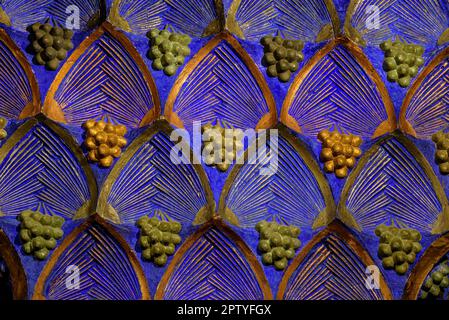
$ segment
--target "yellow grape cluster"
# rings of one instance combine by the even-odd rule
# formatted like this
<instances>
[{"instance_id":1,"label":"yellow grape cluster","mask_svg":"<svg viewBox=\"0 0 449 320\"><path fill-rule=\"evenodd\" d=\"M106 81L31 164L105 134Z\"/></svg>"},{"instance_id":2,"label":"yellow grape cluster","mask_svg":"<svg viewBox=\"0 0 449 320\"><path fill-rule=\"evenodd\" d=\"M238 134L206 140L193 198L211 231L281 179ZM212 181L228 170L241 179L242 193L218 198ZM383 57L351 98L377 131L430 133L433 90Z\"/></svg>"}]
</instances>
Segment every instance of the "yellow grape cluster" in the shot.
<instances>
[{"instance_id":1,"label":"yellow grape cluster","mask_svg":"<svg viewBox=\"0 0 449 320\"><path fill-rule=\"evenodd\" d=\"M202 126L203 140L203 151L205 164L210 166L214 166L220 171L225 173L236 159L237 153L243 149L243 131L239 129L225 129L217 123L214 127L211 123ZM231 134L229 134L229 130L232 130Z\"/></svg>"},{"instance_id":2,"label":"yellow grape cluster","mask_svg":"<svg viewBox=\"0 0 449 320\"><path fill-rule=\"evenodd\" d=\"M121 149L127 145L127 139L124 137L127 132L126 126L122 125L115 125L102 120L97 121L93 120L88 120L83 125L86 132L86 138L84 143L88 151L88 159L93 162L98 162L103 167L109 167L112 165L114 158L120 157L121 153Z\"/></svg>"},{"instance_id":3,"label":"yellow grape cluster","mask_svg":"<svg viewBox=\"0 0 449 320\"><path fill-rule=\"evenodd\" d=\"M317 137L322 144L322 149L320 155L320 161L324 163L324 170L328 173L335 173L336 177L341 179L346 177L350 169L354 167L356 163L356 159L360 157L362 153L361 149L359 148L363 141L361 137L356 135L339 133L338 131L329 131L328 129L320 131Z\"/></svg>"}]
</instances>

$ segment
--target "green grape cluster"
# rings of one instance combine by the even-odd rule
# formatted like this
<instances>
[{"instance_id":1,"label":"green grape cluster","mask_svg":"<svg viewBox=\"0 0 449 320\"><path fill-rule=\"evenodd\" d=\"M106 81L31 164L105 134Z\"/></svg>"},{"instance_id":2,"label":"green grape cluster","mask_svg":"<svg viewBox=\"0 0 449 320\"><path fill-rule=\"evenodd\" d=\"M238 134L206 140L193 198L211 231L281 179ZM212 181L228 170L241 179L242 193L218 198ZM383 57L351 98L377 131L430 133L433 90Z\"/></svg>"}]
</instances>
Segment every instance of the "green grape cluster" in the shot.
<instances>
[{"instance_id":1,"label":"green grape cluster","mask_svg":"<svg viewBox=\"0 0 449 320\"><path fill-rule=\"evenodd\" d=\"M7 136L7 131L5 130L5 126L6 128L8 122L5 118L1 117L0 118L0 140L2 140L6 138Z\"/></svg>"},{"instance_id":2,"label":"green grape cluster","mask_svg":"<svg viewBox=\"0 0 449 320\"><path fill-rule=\"evenodd\" d=\"M175 251L175 246L181 243L181 238L179 234L182 227L180 223L175 221L162 221L155 217L150 218L146 216L144 216L137 221L137 225L141 231L139 239L139 243L142 249L142 258L148 261L152 261L158 266L164 266L167 262L168 256L173 255Z\"/></svg>"},{"instance_id":3,"label":"green grape cluster","mask_svg":"<svg viewBox=\"0 0 449 320\"><path fill-rule=\"evenodd\" d=\"M439 166L440 173L444 175L449 174L449 133L446 133L442 130L431 136L433 141L436 145L437 150L435 154L435 159Z\"/></svg>"},{"instance_id":4,"label":"green grape cluster","mask_svg":"<svg viewBox=\"0 0 449 320\"><path fill-rule=\"evenodd\" d=\"M302 245L298 237L300 234L300 228L293 226L281 225L275 222L268 222L264 220L256 223L256 229L259 233L259 241L258 248L261 253L262 251L262 262L266 265L273 265L278 270L284 270L288 264L288 260L293 259L296 253L296 250Z\"/></svg>"},{"instance_id":5,"label":"green grape cluster","mask_svg":"<svg viewBox=\"0 0 449 320\"><path fill-rule=\"evenodd\" d=\"M423 54L425 49L421 46L407 43L397 39L393 41L390 39L380 44L380 48L384 51L385 59L384 57L383 68L387 73L387 79L391 82L396 82L403 88L410 86L411 81L418 73L419 69L424 63Z\"/></svg>"},{"instance_id":6,"label":"green grape cluster","mask_svg":"<svg viewBox=\"0 0 449 320\"><path fill-rule=\"evenodd\" d=\"M267 73L269 77L278 77L279 81L284 82L284 83L290 81L291 75L299 69L299 64L303 61L304 57L302 50L304 46L303 42L299 40L284 39L279 35L275 36L266 36L261 39L261 43L264 47L264 55L261 63L267 68Z\"/></svg>"},{"instance_id":7,"label":"green grape cluster","mask_svg":"<svg viewBox=\"0 0 449 320\"><path fill-rule=\"evenodd\" d=\"M21 222L20 227L20 238L22 242L24 252L29 255L33 255L37 260L45 260L48 256L51 250L53 250L57 245L57 240L61 239L64 233L62 229L65 219L59 216L54 216L43 214L37 211L28 210L23 212L18 216L18 220Z\"/></svg>"},{"instance_id":8,"label":"green grape cluster","mask_svg":"<svg viewBox=\"0 0 449 320\"><path fill-rule=\"evenodd\" d=\"M403 275L407 272L409 265L415 263L416 256L422 249L420 242L422 237L419 231L413 229L399 228L395 226L388 226L383 224L376 227L375 232L376 236L378 236L380 240L378 251L378 255L382 260L382 264L385 269L394 269L398 275Z\"/></svg>"},{"instance_id":9,"label":"green grape cluster","mask_svg":"<svg viewBox=\"0 0 449 320\"><path fill-rule=\"evenodd\" d=\"M53 26L47 21L45 24L37 23L33 24L29 29L32 43L31 48L35 55L35 60L38 65L45 65L50 70L56 70L59 66L60 62L66 59L68 51L72 50L74 46L71 40L73 36L73 31L69 29L63 28L57 25Z\"/></svg>"},{"instance_id":10,"label":"green grape cluster","mask_svg":"<svg viewBox=\"0 0 449 320\"><path fill-rule=\"evenodd\" d=\"M189 46L191 39L188 35L180 33L171 32L166 28L162 30L154 29L149 32L148 36L150 39L150 49L147 56L152 60L152 68L159 71L163 70L166 76L174 76L179 67L184 64L185 58L191 54Z\"/></svg>"},{"instance_id":11,"label":"green grape cluster","mask_svg":"<svg viewBox=\"0 0 449 320\"><path fill-rule=\"evenodd\" d=\"M434 270L426 279L421 289L419 299L437 298L443 298L445 289L449 287L449 267L445 261L438 265Z\"/></svg>"}]
</instances>

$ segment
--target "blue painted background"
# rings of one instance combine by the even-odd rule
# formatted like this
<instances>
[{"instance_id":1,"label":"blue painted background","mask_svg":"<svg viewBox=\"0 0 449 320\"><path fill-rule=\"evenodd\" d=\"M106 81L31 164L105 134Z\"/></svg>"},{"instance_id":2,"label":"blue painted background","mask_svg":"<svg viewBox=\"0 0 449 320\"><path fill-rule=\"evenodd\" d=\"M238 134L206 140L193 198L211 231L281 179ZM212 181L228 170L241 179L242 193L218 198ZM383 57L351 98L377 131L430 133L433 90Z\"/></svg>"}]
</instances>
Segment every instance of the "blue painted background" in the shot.
<instances>
[{"instance_id":1,"label":"blue painted background","mask_svg":"<svg viewBox=\"0 0 449 320\"><path fill-rule=\"evenodd\" d=\"M147 37L130 33L125 33L138 51L155 80L161 102L162 114L169 93L177 77L188 62L213 36L199 39L195 38L190 46L192 53L174 77L167 77L162 72L152 71L151 62L147 57L149 41ZM292 82L282 84L275 78L270 78L265 74L265 69L261 64L263 53L262 47L258 42L239 39L240 43L259 68L265 79L275 99L277 111L279 116L286 95ZM20 243L17 238L18 220L3 217L0 221L0 226L11 239L22 260L28 279L30 297L45 262L38 262L22 253ZM25 49L29 46L27 33L8 27L4 27L10 36L25 54L32 67L38 81L42 100L45 96L58 71L50 72L43 67L32 64L33 55ZM385 83L394 105L397 117L408 89L402 89L396 84L387 81L385 72L382 71L383 53L377 46L368 46L363 50ZM431 165L446 193L449 197L448 177L440 174L438 167L433 160L435 151L434 142L427 140L421 140L409 137ZM227 177L232 168L225 173L221 173L213 168L203 166L209 180L217 204ZM153 296L166 267L159 268L148 262L141 262L149 283L150 294ZM382 271L396 299L400 299L408 276L400 277L393 271ZM377 256L378 241L376 235L354 232L357 238L367 250L379 266L382 262ZM137 245L138 233L137 227L128 225L114 226L135 251L140 258L140 250ZM255 254L258 242L258 234L255 230L230 227L245 241ZM337 205L346 180L341 180L330 174L325 174ZM274 296L284 273L275 271L273 267L263 267ZM314 139L292 132L290 132L305 143L318 163L321 144ZM305 58L300 67L304 66L325 44L306 43L303 53ZM96 178L99 190L112 168L102 169L95 165L90 164ZM349 0L335 0L335 5L343 27L346 11ZM80 145L83 141L83 129L67 125L61 125L76 139ZM300 237L304 247L321 229L314 230L304 228ZM430 62L435 55L445 47L426 47L426 64ZM76 33L73 39L75 49L92 31ZM198 228L184 224L181 234L183 241ZM130 131L127 135L129 144L146 129L141 128ZM81 221L67 221L64 228L65 235L69 234ZM10 136L23 121L10 121L7 130ZM425 235L422 243L425 250L438 236ZM377 140L364 142L362 148L363 152L367 151ZM224 6L226 12L230 5L231 0L224 0ZM6 141L0 141L0 145Z\"/></svg>"}]
</instances>

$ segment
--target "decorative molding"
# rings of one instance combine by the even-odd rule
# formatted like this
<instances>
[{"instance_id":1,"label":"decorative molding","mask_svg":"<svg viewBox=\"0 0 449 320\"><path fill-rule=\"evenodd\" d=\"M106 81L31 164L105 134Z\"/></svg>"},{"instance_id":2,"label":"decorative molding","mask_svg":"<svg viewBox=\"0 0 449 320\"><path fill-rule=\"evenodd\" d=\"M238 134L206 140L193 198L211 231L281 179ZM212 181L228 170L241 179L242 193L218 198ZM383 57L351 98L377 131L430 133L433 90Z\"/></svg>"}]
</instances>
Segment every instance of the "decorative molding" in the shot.
<instances>
[{"instance_id":1,"label":"decorative molding","mask_svg":"<svg viewBox=\"0 0 449 320\"><path fill-rule=\"evenodd\" d=\"M374 138L396 130L396 118L393 103L390 98L387 88L363 51L355 44L346 38L337 38L324 47L303 67L294 80L284 101L280 118L282 123L294 130L308 136L316 137L317 133L333 124L365 138ZM332 119L325 119L326 114L320 116L318 108L323 108L335 116L335 109L340 108L346 112L348 106L341 96L332 88L337 84L333 82L322 84L317 82L322 81L332 81L328 74L333 65L340 70L348 67L351 62L361 70L353 70L356 74L346 70L340 77L339 85L344 86L341 90L347 97L356 98L358 94L365 94L351 105L359 108L349 115L345 114L345 119L356 116L361 116L360 108L368 108L377 101L375 108L382 109L383 114L376 113L377 110L365 110L366 116L361 119L353 119L358 127L350 127ZM307 81L308 82L306 91L301 98L307 99L308 109L304 111L304 105L300 103L297 107L301 112L299 116L303 117L303 122L309 124L306 130L290 112L298 94ZM323 96L317 101L318 92L312 98L308 95L318 84ZM327 60L332 52L336 51L334 59L339 58L340 62ZM378 117L379 121L376 128L371 128L374 122ZM325 75L316 72L315 68L321 68L320 73L324 71ZM370 121L370 123L364 123L358 120ZM346 58L353 60L349 62L343 60ZM364 75L368 79L360 79ZM331 100L324 101L323 97ZM341 53L336 52L338 48ZM366 82L371 80L371 84ZM327 64L322 66L323 62ZM340 56L342 54L347 56Z\"/></svg>"},{"instance_id":2,"label":"decorative molding","mask_svg":"<svg viewBox=\"0 0 449 320\"><path fill-rule=\"evenodd\" d=\"M168 24L174 27L179 31L195 37L205 37L222 31L224 27L224 10L222 0L186 0L182 1L172 0L113 0L109 15L109 21L123 30L129 32L142 35L155 28L162 29Z\"/></svg>"},{"instance_id":3,"label":"decorative molding","mask_svg":"<svg viewBox=\"0 0 449 320\"><path fill-rule=\"evenodd\" d=\"M347 202L360 174L367 170L366 175L371 175L372 181L363 176L360 188L369 188L356 191L356 195L362 198L362 204L371 205L371 211L366 208L358 208L363 212L364 224L373 232L377 224L387 221L389 216L393 214L410 227L418 230L434 234L443 233L449 229L448 200L441 185L432 168L425 158L413 144L413 143L400 133L396 132L381 139L363 155L355 169L351 173L341 193L341 198L337 212L340 217L347 225L360 231L365 229L354 215L356 212L351 213L347 206ZM414 210L422 209L421 205L433 206L431 212L416 212L414 218L409 216L404 220ZM381 205L387 206L396 201L401 196L404 202L395 205L388 214ZM355 207L362 206L352 198ZM429 220L433 221L431 225L423 227ZM398 210L403 210L404 216L399 215ZM394 177L395 185L390 183ZM412 178L417 181L405 181ZM393 190L386 190L392 186ZM388 150L383 149L384 144ZM439 213L432 216L435 211ZM390 165L389 170L385 168ZM412 194L406 197L408 193Z\"/></svg>"},{"instance_id":4,"label":"decorative molding","mask_svg":"<svg viewBox=\"0 0 449 320\"><path fill-rule=\"evenodd\" d=\"M4 30L0 28L0 55L2 58L0 64L0 81L2 84L0 87L0 101L2 105L0 109L0 116L11 119L22 119L36 115L40 112L40 93L37 81L33 71L25 55Z\"/></svg>"},{"instance_id":5,"label":"decorative molding","mask_svg":"<svg viewBox=\"0 0 449 320\"><path fill-rule=\"evenodd\" d=\"M398 35L408 42L417 43L430 47L443 44L447 42L449 19L446 13L446 9L440 0L429 0L425 1L417 0L351 0L346 13L345 26L345 33L355 41L365 45L371 45L375 46L386 40L394 35ZM369 28L366 21L376 21L373 15L376 11L380 17L380 25L376 28ZM376 10L371 9L370 6L375 6Z\"/></svg>"},{"instance_id":6,"label":"decorative molding","mask_svg":"<svg viewBox=\"0 0 449 320\"><path fill-rule=\"evenodd\" d=\"M160 115L160 103L156 86L152 77L143 60L131 42L122 32L118 31L108 22L104 22L101 26L81 43L67 60L60 70L49 89L44 103L43 112L50 118L59 122L80 125L89 119L107 114L115 120L129 127L141 127L149 124ZM82 84L73 83L72 77L84 77L86 74L78 74L80 68L87 68L87 70L94 71ZM117 49L105 42L100 44L102 49L94 48L94 44L105 36L109 37L116 43ZM107 65L110 61L114 55L118 61L113 65ZM125 84L125 88L116 88L117 83ZM85 54L89 55L90 61L84 61ZM127 88L133 90L132 94L123 90ZM70 95L65 91L70 84ZM81 90L81 94L75 94L76 90ZM123 57L123 53L128 54L129 58ZM66 113L71 109L70 116ZM120 73L115 69L120 67ZM134 109L130 110L130 104ZM77 64L81 61L82 65Z\"/></svg>"},{"instance_id":7,"label":"decorative molding","mask_svg":"<svg viewBox=\"0 0 449 320\"><path fill-rule=\"evenodd\" d=\"M155 299L160 300L164 299L168 288L170 288L172 278L181 267L186 263L191 263L195 264L198 271L195 275L195 280L199 276L206 282L205 286L210 289L214 288L212 299L243 299L272 300L272 295L271 290L262 268L257 259L243 240L220 220L217 218L210 221L199 229L191 236L184 243L177 251L161 280L156 291ZM240 293L246 288L238 286L234 282L234 286L225 288L228 295L216 291L220 284L220 274L227 276L225 278L234 277L247 286L258 287L258 293L250 290L245 291L246 297L232 295L234 289ZM202 259L198 259L194 257L189 261L187 256L191 250L208 250L199 254L211 255L216 249L221 258L213 257L209 262L206 258ZM201 241L209 232L213 232L217 240L223 237L228 239L230 243L223 243L220 241L216 245L207 240ZM182 299L193 299L193 295L184 295L191 289L183 287L186 283L176 284L182 292L172 293ZM219 263L220 259L224 260L228 260L231 265ZM244 283L249 278L253 278L254 283ZM233 274L240 271L244 273L240 276ZM247 265L239 266L239 261ZM212 297L204 295L201 299ZM200 294L200 292L192 291L193 294ZM208 272L208 274L201 274L201 272ZM192 273L185 276L191 277ZM195 247L200 245L200 249ZM238 260L233 259L238 256ZM261 297L256 295L261 293ZM218 273L212 272L212 269Z\"/></svg>"},{"instance_id":8,"label":"decorative molding","mask_svg":"<svg viewBox=\"0 0 449 320\"><path fill-rule=\"evenodd\" d=\"M423 70L414 81L405 98L400 111L399 122L400 129L406 133L421 139L430 139L432 134L442 129L446 129L449 125L448 117L449 111L449 101L447 97L449 90L449 48L446 48L437 55Z\"/></svg>"},{"instance_id":9,"label":"decorative molding","mask_svg":"<svg viewBox=\"0 0 449 320\"><path fill-rule=\"evenodd\" d=\"M23 188L17 196L16 201L21 201L21 206L15 206L15 215L26 209L38 209L29 207L30 203L22 203L27 199L39 198L38 202L53 209L52 204L60 208L67 208L74 204L75 200L84 201L76 211L68 215L68 212L56 212L67 218L77 219L86 217L94 212L97 196L97 186L95 178L78 144L70 134L53 122L47 119L43 115L39 115L26 122L16 130L0 149L0 166L1 170L0 181L6 186L0 196L3 200L2 207L4 211L5 204L13 202L14 198L7 202L5 198L8 194L11 183L22 188L21 181L29 187L28 193L25 194ZM18 174L22 174L22 178L10 176L11 170L16 170ZM65 165L70 165L67 176L61 170ZM50 152L59 155L60 160L52 159ZM74 199L76 195L90 197L87 199ZM39 129L40 131L33 138L30 134ZM3 165L13 158L11 163L5 169ZM56 196L60 196L61 203L55 203ZM78 185L74 182L82 182L84 177L84 186ZM33 165L32 159L37 160L41 162ZM70 196L64 195L69 189ZM38 197L34 192L40 192ZM18 145L23 142L22 148ZM63 150L65 145L68 150ZM59 184L55 184L60 178ZM6 212L2 214L11 215ZM43 171L44 166L47 170Z\"/></svg>"},{"instance_id":10,"label":"decorative molding","mask_svg":"<svg viewBox=\"0 0 449 320\"><path fill-rule=\"evenodd\" d=\"M2 230L0 230L0 258L4 260L9 271L12 289L13 299L16 300L26 300L28 297L28 286L25 272L24 270L19 256L10 240Z\"/></svg>"},{"instance_id":11,"label":"decorative molding","mask_svg":"<svg viewBox=\"0 0 449 320\"><path fill-rule=\"evenodd\" d=\"M170 126L165 120L159 120L133 141L117 162L104 183L99 198L97 212L103 217L116 223L123 223L123 217L109 204L109 200L114 189L115 184L119 181L121 176L125 171L128 165L132 165L136 155L141 154L153 158L156 151L149 153L144 149L146 145L150 145L154 137L159 133L169 137L173 129ZM140 168L139 177L134 178L133 185L137 188L141 188L149 182L144 179L154 178L154 173L152 170L171 176L175 170L187 166L192 166L191 173L197 174L198 182L193 181L193 176L185 176L189 183L202 188L203 196L205 201L204 205L198 212L192 213L195 217L190 222L196 224L200 224L205 222L211 218L215 209L215 203L207 176L203 168L200 164L182 164L178 165L174 164L172 168L157 168L157 165L149 166L149 162L143 168L147 170L146 175ZM151 180L151 184L154 188L153 192L157 192L166 196L171 191L180 189L182 184L165 185L163 181ZM164 203L167 207L163 211L170 216L169 212L175 209L175 200L180 203L185 205L186 197L195 195L194 189L191 189L192 194L184 194L181 196L172 196L172 202ZM141 201L150 199L154 195L147 187L144 191L140 190L133 196L138 196ZM131 214L125 222L129 223L137 217ZM180 175L185 173L186 169L178 170ZM149 215L150 212L144 212L138 216ZM194 159L193 153L190 149L190 159ZM178 218L174 220L185 222ZM145 184L138 184L136 179L140 182ZM181 189L180 191L186 192L187 190ZM196 196L201 197L197 192ZM145 194L145 199L141 197ZM135 201L133 207L137 204Z\"/></svg>"},{"instance_id":12,"label":"decorative molding","mask_svg":"<svg viewBox=\"0 0 449 320\"><path fill-rule=\"evenodd\" d=\"M410 274L408 279L404 290L402 300L417 300L422 286L425 280L428 275L443 256L449 252L449 233L446 233L432 243L423 254L420 258Z\"/></svg>"},{"instance_id":13,"label":"decorative molding","mask_svg":"<svg viewBox=\"0 0 449 320\"><path fill-rule=\"evenodd\" d=\"M31 25L37 22L43 23L44 19L52 18L58 21L59 24L65 24L67 18L69 13L66 11L69 6L74 5L78 8L80 20L80 30L85 31L96 26L104 16L105 0L35 0L31 1L27 0L2 0L0 11L0 23L4 24L20 31L25 31Z\"/></svg>"},{"instance_id":14,"label":"decorative molding","mask_svg":"<svg viewBox=\"0 0 449 320\"><path fill-rule=\"evenodd\" d=\"M321 42L336 37L340 32L340 20L334 4L332 0L304 0L300 1L290 0L244 0L234 0L231 4L227 16L226 27L232 33L240 38L252 41L257 41L264 36L268 34L272 34L280 29L288 37L310 42Z\"/></svg>"},{"instance_id":15,"label":"decorative molding","mask_svg":"<svg viewBox=\"0 0 449 320\"><path fill-rule=\"evenodd\" d=\"M236 103L235 99L242 99L242 105L231 106L242 110L236 110L237 114L229 113L229 105L223 110L229 119L225 120L237 128L244 128L251 127L257 129L264 129L274 126L277 120L276 104L269 88L262 74L251 58L235 38L227 32L219 34L207 43L188 63L182 71L171 90L165 106L165 117L174 126L182 128L190 126L176 108L180 99L184 98L184 88L192 84L189 78L201 67L207 70L196 78L200 83L192 82L197 86L194 91L200 94L209 93L202 101L196 96L186 96L187 102L183 107L185 113L192 115L192 105L188 103L198 103L198 109L194 119L208 122L215 119L217 110L213 109L215 100L220 100L229 95L230 103ZM230 76L227 80L232 81L229 88L215 89L222 80L215 73L219 73L223 76ZM236 80L241 77L237 85L240 85L243 81L252 80L257 87L246 86L236 86ZM221 44L226 45L229 51L222 51L221 57L217 57L214 50L219 49ZM231 53L241 60L242 65L235 63L232 59ZM216 61L222 61L227 68L215 67ZM244 101L245 97L252 99L260 97L262 101ZM244 120L251 121L254 125L244 124ZM255 95L248 95L249 90L254 90ZM249 73L243 72L241 66L245 67ZM260 118L254 119L250 117L256 114ZM207 84L204 88L199 86ZM252 108L248 111L244 108ZM217 98L212 97L217 94ZM221 107L224 102L220 102Z\"/></svg>"},{"instance_id":16,"label":"decorative molding","mask_svg":"<svg viewBox=\"0 0 449 320\"><path fill-rule=\"evenodd\" d=\"M40 275L37 281L34 291L33 300L45 300L49 297L46 296L47 282L50 278L55 267L57 267L61 258L65 258L61 263L70 263L70 259L78 259L83 254L91 254L95 256L95 262L99 264L104 263L103 268L114 266L115 270L110 269L104 270L117 281L126 281L125 276L133 272L137 282L140 292L132 292L135 294L140 294L140 299L145 300L149 300L150 296L146 277L137 257L126 241L116 230L97 215L93 215L69 234L53 253ZM88 246L83 246L81 253L75 250L77 245L81 244L81 241L88 241L87 237L91 237L90 241L94 241L96 245ZM98 270L89 265L88 261L84 261L87 265L78 266L81 268L88 268L84 274L84 279L89 274ZM131 290L131 286L122 283L123 287L116 286L116 290ZM121 295L111 297L115 300L122 299L136 299L136 297L128 297ZM110 261L106 259L108 255L114 254L118 255L115 260ZM105 237L100 237L95 233L103 229L106 233ZM105 279L101 279L105 281L101 284L108 286L112 285ZM95 232L88 235L90 228L96 228ZM111 239L116 242L115 245L107 242ZM80 295L84 299L83 294L87 296L89 294L84 292ZM117 247L124 251L117 253ZM119 268L125 268L123 274ZM101 290L95 292L95 294L101 294ZM65 269L61 272L66 276ZM122 260L124 255L128 260ZM70 255L76 255L71 258ZM113 251L107 252L108 249ZM91 252L95 250L99 252ZM65 280L63 285L65 288ZM86 285L85 281L82 285ZM110 294L109 290L106 294Z\"/></svg>"},{"instance_id":17,"label":"decorative molding","mask_svg":"<svg viewBox=\"0 0 449 320\"><path fill-rule=\"evenodd\" d=\"M341 298L353 300L356 299L378 299L393 300L391 292L386 283L384 277L380 274L379 285L380 283L380 292L376 289L369 290L365 286L365 267L375 265L374 261L367 252L352 234L337 221L335 221L315 236L300 252L285 272L278 289L277 298L278 300L286 299L285 295L293 295L289 298L293 298L295 292L290 290L289 286L290 282L296 279L292 277L300 277L297 280L308 286L312 286L314 297L308 297L314 300L322 299L329 295L336 295ZM335 237L334 244L328 244L329 248L317 249L317 246L328 240L330 237ZM316 269L324 263L328 263L332 259L333 262L330 268L326 266L320 271ZM355 281L358 286L358 290L350 291L351 285L351 281ZM300 274L297 274L298 268L302 268ZM316 278L308 279L308 275ZM322 284L324 288L318 289ZM309 259L313 259L310 265ZM350 269L345 271L345 267ZM356 278L352 277L356 274ZM359 290L367 290L365 292ZM322 279L318 278L320 275Z\"/></svg>"},{"instance_id":18,"label":"decorative molding","mask_svg":"<svg viewBox=\"0 0 449 320\"><path fill-rule=\"evenodd\" d=\"M315 180L317 191L321 194L323 205L322 212L317 212L314 221L308 227L316 228L325 226L335 218L335 205L331 189L318 164L310 153L305 144L288 132L287 128L281 124L276 127L278 129L280 138L285 139L286 145L290 146L291 150L279 150L279 157L287 157L291 151L296 153L302 163L296 163L296 169L308 170L307 182ZM233 168L227 179L222 191L219 204L218 214L233 224L240 225L240 218L227 205L228 197L238 179L240 173L245 171L245 165L238 162ZM287 173L283 180L275 181L268 180L268 176L259 175L255 185L261 189L263 186L267 187L273 185L274 190L271 191L274 198L280 185L284 182L286 183L285 187L291 186L286 179L288 175ZM252 199L255 201L260 201L260 195L248 197L248 194L253 194L254 189L245 184L241 186L243 188L239 194ZM246 223L244 227L254 227L254 224L270 215L267 213L266 215L260 214L254 223L250 224ZM256 159L259 161L258 165L251 164L250 172L254 172L261 166L260 161L264 161L264 159ZM297 219L289 220L282 223L294 224L302 228L305 225L299 224ZM254 149L249 147L245 153L241 156L248 161L249 150ZM278 166L283 164L291 168L292 163L279 161ZM261 207L248 203L244 204L256 210ZM294 201L296 199L285 199L280 201L284 204L290 200ZM280 214L278 214L280 219L287 219ZM290 197L291 195L288 190L284 190ZM296 171L291 174L300 174ZM277 176L279 169L274 175ZM255 214L253 211L251 215ZM271 183L266 182L271 181Z\"/></svg>"}]
</instances>

